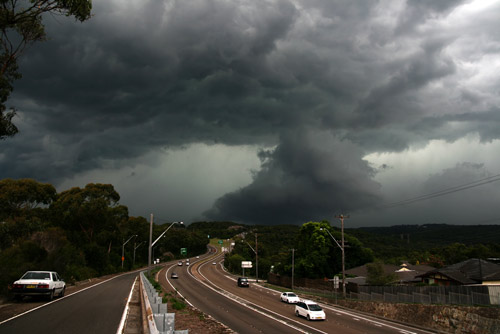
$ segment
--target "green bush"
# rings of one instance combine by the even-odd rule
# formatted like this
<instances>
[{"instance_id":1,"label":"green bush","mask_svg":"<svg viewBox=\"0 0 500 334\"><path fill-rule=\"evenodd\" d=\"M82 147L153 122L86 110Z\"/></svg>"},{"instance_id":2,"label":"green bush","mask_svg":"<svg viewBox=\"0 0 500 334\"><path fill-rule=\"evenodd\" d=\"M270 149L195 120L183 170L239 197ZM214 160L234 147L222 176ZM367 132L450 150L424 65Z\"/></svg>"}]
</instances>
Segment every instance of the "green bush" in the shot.
<instances>
[{"instance_id":1,"label":"green bush","mask_svg":"<svg viewBox=\"0 0 500 334\"><path fill-rule=\"evenodd\" d=\"M185 308L186 308L186 304L183 302L175 298L170 298L170 302L173 309L177 310L181 310Z\"/></svg>"}]
</instances>

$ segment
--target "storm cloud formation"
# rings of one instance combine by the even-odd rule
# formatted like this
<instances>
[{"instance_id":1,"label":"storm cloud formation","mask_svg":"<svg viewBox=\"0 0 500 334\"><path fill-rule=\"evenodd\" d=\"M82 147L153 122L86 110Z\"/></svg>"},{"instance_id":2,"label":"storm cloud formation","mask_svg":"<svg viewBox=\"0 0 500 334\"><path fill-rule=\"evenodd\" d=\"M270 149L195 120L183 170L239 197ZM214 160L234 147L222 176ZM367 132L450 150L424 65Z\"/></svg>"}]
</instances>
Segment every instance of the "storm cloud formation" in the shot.
<instances>
[{"instance_id":1,"label":"storm cloud formation","mask_svg":"<svg viewBox=\"0 0 500 334\"><path fill-rule=\"evenodd\" d=\"M373 211L382 204L426 193L430 186L446 188L499 173L498 160L492 152L498 152L500 132L499 75L500 36L498 30L500 3L482 0L419 1L285 0L103 1L94 1L93 18L82 24L60 17L45 17L49 40L28 50L21 60L23 79L17 82L10 103L18 108L20 135L0 143L0 178L29 177L61 187L81 186L89 182L113 183L134 215L146 216L152 211L167 219L211 219L263 224L302 223L312 220L332 219L335 213L350 212L353 225L425 223L469 223L479 212L471 207L469 213L460 215L453 209L475 197L485 218L499 218L490 199L499 197L498 185L493 183L445 204L438 201L391 210ZM250 166L239 152L241 147L253 147L248 152L258 163ZM221 164L217 167L193 147L212 152ZM184 165L171 160L185 150ZM176 197L169 205L155 200ZM197 178L205 169L212 172L203 179ZM172 177L184 182L171 183Z\"/></svg>"}]
</instances>

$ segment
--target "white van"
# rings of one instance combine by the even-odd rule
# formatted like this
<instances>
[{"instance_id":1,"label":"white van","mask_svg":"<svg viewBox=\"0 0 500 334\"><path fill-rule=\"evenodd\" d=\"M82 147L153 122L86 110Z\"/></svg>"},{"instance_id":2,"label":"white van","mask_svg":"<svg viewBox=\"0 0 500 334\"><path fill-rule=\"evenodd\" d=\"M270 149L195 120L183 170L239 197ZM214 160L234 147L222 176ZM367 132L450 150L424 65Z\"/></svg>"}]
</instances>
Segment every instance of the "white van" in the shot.
<instances>
[{"instance_id":1,"label":"white van","mask_svg":"<svg viewBox=\"0 0 500 334\"><path fill-rule=\"evenodd\" d=\"M310 320L325 320L326 318L325 312L322 309L318 304L310 300L302 300L295 304L295 314L297 317L302 316Z\"/></svg>"}]
</instances>

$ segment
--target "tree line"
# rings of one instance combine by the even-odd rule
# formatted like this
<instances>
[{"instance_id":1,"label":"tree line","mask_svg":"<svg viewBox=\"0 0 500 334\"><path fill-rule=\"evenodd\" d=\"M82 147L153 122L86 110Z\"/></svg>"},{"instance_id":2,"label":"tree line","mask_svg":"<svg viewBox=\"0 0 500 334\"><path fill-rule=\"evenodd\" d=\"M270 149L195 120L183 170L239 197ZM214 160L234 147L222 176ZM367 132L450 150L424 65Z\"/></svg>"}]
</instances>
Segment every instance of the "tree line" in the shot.
<instances>
[{"instance_id":1,"label":"tree line","mask_svg":"<svg viewBox=\"0 0 500 334\"><path fill-rule=\"evenodd\" d=\"M8 285L18 278L27 270L54 270L61 274L67 282L72 282L140 267L147 265L150 222L143 217L135 217L129 216L127 207L119 203L120 197L112 185L91 183L82 188L76 187L58 193L54 186L31 179L2 179L0 183L0 288L2 294L6 294ZM189 256L206 252L206 236L195 230L188 230L184 226L176 224L153 247L154 257L164 259L181 257L180 248L186 248ZM153 224L153 238L158 237L171 223ZM122 269L122 250L124 255Z\"/></svg>"},{"instance_id":2,"label":"tree line","mask_svg":"<svg viewBox=\"0 0 500 334\"><path fill-rule=\"evenodd\" d=\"M129 216L127 207L119 203L120 197L112 185L91 183L82 188L76 187L58 193L52 184L41 183L31 179L0 179L0 292L5 295L9 283L20 277L27 270L55 270L70 282L141 267L147 265L150 222L143 217ZM290 276L293 269L295 277L314 278L330 278L341 273L342 260L341 251L334 238L340 243L342 231L325 220L320 222L308 222L302 225L281 225L275 226L247 225L230 222L196 222L186 226L175 224L153 248L153 258L169 259L182 257L179 248L187 248L189 257L205 252L208 238L232 239L234 245L225 258L226 267L235 274L242 274L241 261L253 261L253 268L245 270L247 275L256 276L256 256L259 263L259 278L266 278L269 272ZM434 226L400 226L380 228L345 229L345 265L347 269L373 262L399 265L403 261L415 264L426 264L436 267L452 264L471 258L500 258L500 244L496 235L500 234L500 226L468 226L438 225ZM153 239L157 237L171 225L167 223L153 225ZM122 249L125 253L122 270Z\"/></svg>"},{"instance_id":3,"label":"tree line","mask_svg":"<svg viewBox=\"0 0 500 334\"><path fill-rule=\"evenodd\" d=\"M494 236L500 234L500 226L469 226L437 225L433 226L400 226L375 228L351 228L345 230L345 270L370 263L369 269L374 272L373 276L384 278L376 273L382 263L400 265L405 261L414 265L424 264L438 268L460 262L472 258L480 258L486 260L493 258L500 258L500 239L490 238L485 242L484 233ZM234 237L234 247L226 256L226 266L235 274L242 274L241 261L253 261L253 269L245 269L245 275L256 276L256 255L252 248L256 249L258 253L259 278L265 279L270 271L277 274L291 276L293 267L295 277L312 278L331 278L335 275L340 275L342 271L342 251L333 238L341 244L341 231L325 220L321 222L309 222L299 226L290 225L274 226L247 226ZM400 233L403 229L407 234ZM412 242L407 240L413 237Z\"/></svg>"}]
</instances>

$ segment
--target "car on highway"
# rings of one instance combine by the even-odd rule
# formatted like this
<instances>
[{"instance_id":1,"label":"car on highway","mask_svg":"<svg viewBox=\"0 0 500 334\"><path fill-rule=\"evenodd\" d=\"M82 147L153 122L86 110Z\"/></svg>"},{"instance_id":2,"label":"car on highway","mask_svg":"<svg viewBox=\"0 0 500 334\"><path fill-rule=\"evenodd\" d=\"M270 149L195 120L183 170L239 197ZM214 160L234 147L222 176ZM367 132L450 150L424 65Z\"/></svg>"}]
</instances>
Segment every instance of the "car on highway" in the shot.
<instances>
[{"instance_id":1,"label":"car on highway","mask_svg":"<svg viewBox=\"0 0 500 334\"><path fill-rule=\"evenodd\" d=\"M240 287L249 287L249 283L248 278L244 277L239 277L237 280L237 286Z\"/></svg>"},{"instance_id":2,"label":"car on highway","mask_svg":"<svg viewBox=\"0 0 500 334\"><path fill-rule=\"evenodd\" d=\"M174 279L178 279L178 275L174 272L171 273L171 278Z\"/></svg>"},{"instance_id":3,"label":"car on highway","mask_svg":"<svg viewBox=\"0 0 500 334\"><path fill-rule=\"evenodd\" d=\"M297 317L302 316L309 320L326 320L326 315L322 308L318 304L313 301L309 300L301 300L295 304L295 314Z\"/></svg>"},{"instance_id":4,"label":"car on highway","mask_svg":"<svg viewBox=\"0 0 500 334\"><path fill-rule=\"evenodd\" d=\"M216 265L216 262L212 262L212 265Z\"/></svg>"},{"instance_id":5,"label":"car on highway","mask_svg":"<svg viewBox=\"0 0 500 334\"><path fill-rule=\"evenodd\" d=\"M11 287L11 291L16 299L21 299L25 296L44 296L51 300L56 296L63 297L66 289L66 285L63 279L55 271L27 271L21 278L13 283Z\"/></svg>"},{"instance_id":6,"label":"car on highway","mask_svg":"<svg viewBox=\"0 0 500 334\"><path fill-rule=\"evenodd\" d=\"M181 262L180 260L178 263L178 266L182 266L183 264L182 260Z\"/></svg>"},{"instance_id":7,"label":"car on highway","mask_svg":"<svg viewBox=\"0 0 500 334\"><path fill-rule=\"evenodd\" d=\"M284 292L280 295L280 299L282 302L291 303L297 303L301 300L300 299L294 292Z\"/></svg>"}]
</instances>

